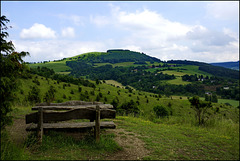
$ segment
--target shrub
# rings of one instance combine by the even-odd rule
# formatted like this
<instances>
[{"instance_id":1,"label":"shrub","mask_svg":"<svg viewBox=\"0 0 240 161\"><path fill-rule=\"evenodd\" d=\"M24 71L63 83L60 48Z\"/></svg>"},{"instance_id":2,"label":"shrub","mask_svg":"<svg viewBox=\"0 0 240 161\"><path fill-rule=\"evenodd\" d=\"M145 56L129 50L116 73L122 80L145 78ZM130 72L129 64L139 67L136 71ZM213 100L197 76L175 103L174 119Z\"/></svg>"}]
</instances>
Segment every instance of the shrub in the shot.
<instances>
[{"instance_id":1,"label":"shrub","mask_svg":"<svg viewBox=\"0 0 240 161\"><path fill-rule=\"evenodd\" d=\"M37 103L41 102L40 95L39 97L40 91L40 90L37 86L33 86L29 92L27 98L30 103Z\"/></svg>"},{"instance_id":2,"label":"shrub","mask_svg":"<svg viewBox=\"0 0 240 161\"><path fill-rule=\"evenodd\" d=\"M158 117L162 117L169 116L169 112L166 108L161 105L157 105L159 106L155 106L153 109L155 113Z\"/></svg>"},{"instance_id":3,"label":"shrub","mask_svg":"<svg viewBox=\"0 0 240 161\"><path fill-rule=\"evenodd\" d=\"M140 110L139 109L136 103L132 100L128 101L130 102L125 102L116 110L118 111L122 112L121 111L126 113L127 114L132 113L136 114L139 113Z\"/></svg>"}]
</instances>

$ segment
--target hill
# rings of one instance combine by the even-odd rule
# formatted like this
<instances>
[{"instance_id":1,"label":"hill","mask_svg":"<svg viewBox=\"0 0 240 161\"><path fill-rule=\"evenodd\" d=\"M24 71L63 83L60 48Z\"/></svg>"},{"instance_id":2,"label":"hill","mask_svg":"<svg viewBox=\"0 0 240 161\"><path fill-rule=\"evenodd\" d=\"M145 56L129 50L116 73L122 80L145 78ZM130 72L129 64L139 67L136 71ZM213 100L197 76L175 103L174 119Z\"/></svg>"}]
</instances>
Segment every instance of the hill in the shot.
<instances>
[{"instance_id":1,"label":"hill","mask_svg":"<svg viewBox=\"0 0 240 161\"><path fill-rule=\"evenodd\" d=\"M160 62L160 60L156 58L151 57L143 53L131 51L129 50L113 49L115 50L107 50L107 52L106 53L102 52L93 52L80 55L67 59L68 60L73 60L81 62L90 63L113 63L111 64L126 62L143 62L147 61L154 62Z\"/></svg>"},{"instance_id":2,"label":"hill","mask_svg":"<svg viewBox=\"0 0 240 161\"><path fill-rule=\"evenodd\" d=\"M239 95L237 91L239 90L239 71L229 69L222 67L214 66L203 62L175 60L164 62L152 57L145 55L147 54L125 50L109 50L106 52L95 52L87 53L68 58L64 58L61 60L56 60L52 62L48 62L37 64L30 64L30 67L47 67L52 69L59 74L67 74L79 78L81 77L93 80L113 80L118 82L125 86L130 86L136 89L144 91L151 92L158 94L173 95L183 95L187 96L198 95L204 97L205 92L214 92L222 98L228 99L230 98L239 100Z\"/></svg>"},{"instance_id":3,"label":"hill","mask_svg":"<svg viewBox=\"0 0 240 161\"><path fill-rule=\"evenodd\" d=\"M194 61L190 61L184 60L186 61L180 60L170 60L172 61L168 61L168 63L181 64L190 65L194 65L199 66L199 70L204 71L215 76L223 77L226 78L239 79L239 72L234 70L225 68L221 66L213 66L213 65L201 62Z\"/></svg>"},{"instance_id":4,"label":"hill","mask_svg":"<svg viewBox=\"0 0 240 161\"><path fill-rule=\"evenodd\" d=\"M226 62L214 63L210 63L210 64L215 66L219 66L232 69L234 70L238 70L239 72L239 61L235 62Z\"/></svg>"},{"instance_id":5,"label":"hill","mask_svg":"<svg viewBox=\"0 0 240 161\"><path fill-rule=\"evenodd\" d=\"M43 159L57 160L66 159L74 159L79 160L86 159L99 159L104 160L109 158L118 160L122 157L127 160L135 151L144 150L138 153L134 153L139 155L131 159L146 159L150 160L169 159L198 159L202 160L209 159L222 159L229 160L239 158L239 109L225 104L213 103L212 109L208 112L215 112L214 117L210 117L206 126L196 126L195 112L191 107L187 97L172 96L172 98L158 95L152 93L135 90L131 90L123 86L119 87L102 82L88 81L90 85L82 83L78 85L69 83L70 79L66 79L62 81L56 80L57 78L53 76L44 77L37 75L32 75L28 78L24 78L20 79L21 85L20 90L16 92L15 107L11 115L14 117L14 125L8 128L14 143L18 143L21 148L7 151L16 154L17 150L22 149L21 157L25 157L24 160ZM28 101L33 89L38 89L41 103L45 94L51 86L56 90L54 102L63 102L71 100L99 101L113 104L117 110L117 118L113 121L118 125L116 130L106 131L102 130L101 140L100 144L96 144L91 138L88 133L83 140L79 140L80 133L75 134L55 133L50 133L44 136L42 145L37 144L32 134L26 134L25 129L24 115L31 112L31 106ZM155 113L153 109L156 105L160 105L167 109L169 113L169 117L158 117ZM136 113L126 113L133 107L140 110ZM71 152L66 155L66 151L71 149ZM53 73L45 69L45 73ZM136 148L141 145L142 149ZM128 108L124 108L127 103Z\"/></svg>"}]
</instances>

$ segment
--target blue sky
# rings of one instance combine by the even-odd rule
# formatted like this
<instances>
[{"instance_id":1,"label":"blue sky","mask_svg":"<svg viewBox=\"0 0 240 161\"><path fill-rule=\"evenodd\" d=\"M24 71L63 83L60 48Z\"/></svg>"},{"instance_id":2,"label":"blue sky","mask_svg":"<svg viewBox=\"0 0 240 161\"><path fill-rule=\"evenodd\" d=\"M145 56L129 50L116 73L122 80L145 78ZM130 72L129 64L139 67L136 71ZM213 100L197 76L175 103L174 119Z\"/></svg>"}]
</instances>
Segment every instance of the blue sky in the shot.
<instances>
[{"instance_id":1,"label":"blue sky","mask_svg":"<svg viewBox=\"0 0 240 161\"><path fill-rule=\"evenodd\" d=\"M154 1L150 2L144 1L74 1L67 2L61 1L1 1L1 14L6 16L10 21L9 26L13 26L8 31L9 35L8 39L13 41L17 51L28 51L32 57L26 57L24 61L35 62L50 60L56 60L77 55L83 53L97 51L104 52L110 49L129 49L135 51L139 51L158 58L162 60L189 60L205 62L214 62L235 61L239 60L239 2L217 1L210 1L204 2L198 1L188 2Z\"/></svg>"}]
</instances>

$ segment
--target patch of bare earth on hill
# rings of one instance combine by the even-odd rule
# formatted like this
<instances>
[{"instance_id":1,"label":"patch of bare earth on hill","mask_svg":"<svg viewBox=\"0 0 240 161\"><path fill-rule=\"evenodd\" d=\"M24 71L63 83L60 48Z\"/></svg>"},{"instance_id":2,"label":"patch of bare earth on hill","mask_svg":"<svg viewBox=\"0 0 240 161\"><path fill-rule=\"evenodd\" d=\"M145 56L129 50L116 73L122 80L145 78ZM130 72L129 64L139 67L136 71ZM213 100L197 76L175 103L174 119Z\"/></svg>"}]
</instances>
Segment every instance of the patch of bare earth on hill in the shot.
<instances>
[{"instance_id":1,"label":"patch of bare earth on hill","mask_svg":"<svg viewBox=\"0 0 240 161\"><path fill-rule=\"evenodd\" d=\"M25 119L20 118L18 119L13 119L13 124L12 126L8 126L7 129L8 130L11 137L14 143L18 144L19 145L24 143L25 139L26 139L28 134L26 130L25 130L27 125L25 123Z\"/></svg>"},{"instance_id":2,"label":"patch of bare earth on hill","mask_svg":"<svg viewBox=\"0 0 240 161\"><path fill-rule=\"evenodd\" d=\"M117 152L105 158L107 160L142 160L144 156L145 157L148 156L150 152L149 150L145 148L145 143L141 140L138 137L138 135L132 132L129 132L123 129L117 129L119 128L115 129L107 130L107 132L112 133L114 133L116 137L115 136L115 141L124 149L122 150Z\"/></svg>"},{"instance_id":3,"label":"patch of bare earth on hill","mask_svg":"<svg viewBox=\"0 0 240 161\"><path fill-rule=\"evenodd\" d=\"M117 129L108 129L104 132L109 133L114 133L115 135L115 140L123 149L112 154L108 154L108 156L106 156L105 160L142 160L142 159L150 154L149 150L145 148L145 143L141 140L139 139L140 135L138 135L132 132L129 132L125 130L120 128L115 128ZM20 119L15 119L13 120L13 124L12 126L8 126L7 129L9 132L11 139L12 137L13 142L19 145L23 145L23 144L26 139L28 135L28 134L25 129L26 129L25 119L23 118L18 118ZM71 135L72 136L71 132L69 135ZM78 133L75 135L79 135Z\"/></svg>"}]
</instances>

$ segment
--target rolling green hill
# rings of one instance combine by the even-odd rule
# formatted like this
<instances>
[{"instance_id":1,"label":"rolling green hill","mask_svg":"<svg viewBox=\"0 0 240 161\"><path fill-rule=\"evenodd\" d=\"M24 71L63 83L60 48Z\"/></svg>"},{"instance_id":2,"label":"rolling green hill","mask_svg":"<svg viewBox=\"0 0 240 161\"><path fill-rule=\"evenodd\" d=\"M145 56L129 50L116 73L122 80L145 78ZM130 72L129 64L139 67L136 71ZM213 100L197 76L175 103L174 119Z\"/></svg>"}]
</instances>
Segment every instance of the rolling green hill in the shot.
<instances>
[{"instance_id":1,"label":"rolling green hill","mask_svg":"<svg viewBox=\"0 0 240 161\"><path fill-rule=\"evenodd\" d=\"M240 71L239 70L239 61L235 62L228 62L214 63L210 63L210 64L215 66L219 66L232 69Z\"/></svg>"},{"instance_id":2,"label":"rolling green hill","mask_svg":"<svg viewBox=\"0 0 240 161\"><path fill-rule=\"evenodd\" d=\"M136 89L151 92L158 94L177 95L183 95L187 96L198 95L204 97L205 92L212 92L216 93L223 98L231 98L239 100L239 94L236 93L239 88L239 73L238 71L215 66L206 63L193 61L172 60L165 62L159 60L159 59L148 56L143 53L135 52L128 50L109 50L106 52L95 52L87 53L68 58L65 58L51 62L47 62L38 64L30 64L29 66L34 68L41 67L47 67L54 70L57 74L67 74L76 77L82 77L93 80L99 79L100 80L113 80L119 82L125 86L129 85ZM224 89L226 87L231 89L226 92Z\"/></svg>"},{"instance_id":3,"label":"rolling green hill","mask_svg":"<svg viewBox=\"0 0 240 161\"><path fill-rule=\"evenodd\" d=\"M212 103L212 109L209 109L211 116L204 126L200 126L196 125L195 111L191 107L187 97L181 96L174 96L168 97L138 90L133 90L115 81L110 80L102 81L89 81L92 86L86 84L77 82L73 84L68 82L71 80L69 76L64 75L62 81L57 80L58 76L48 74L48 78L34 74L27 78L23 78L19 80L21 85L19 90L15 94L15 107L11 114L14 118L14 125L9 128L11 138L13 141L17 139L22 140L14 149L5 146L4 157L11 151L11 154L18 155L16 159L23 158L24 160L45 159L51 160L74 159L80 160L83 159L99 159L103 160L108 159L108 155L117 157L119 152L124 154L130 147L123 145L117 143L116 138L119 137L122 142L128 141L137 146L139 142L135 143L133 139L126 139L130 136L137 138L142 142L143 147L149 150L148 154L136 159L156 160L165 159L198 159L202 160L211 159L215 159L234 160L239 158L239 109L235 106L239 106L239 102L231 100L219 100L220 103ZM24 126L18 122L24 122L25 115L31 112L31 108L35 103L30 104L30 100L35 97L28 97L32 94L34 94L33 89L37 89L37 95L40 99L40 103L44 101L45 93L49 90L51 86L56 90L53 102L63 102L71 100L98 101L114 105L118 115L114 121L117 125L117 129L110 131L101 130L101 141L98 145L93 141L92 136L88 134L85 139L81 140L75 138L73 134L68 135L61 133L49 133L43 136L43 142L40 146L36 141L33 134L27 134L21 131L25 131ZM158 117L154 111L154 107L158 105L163 107L168 110L169 117ZM127 112L133 107L139 110L132 113ZM41 71L45 70L45 74L53 71L40 67ZM20 133L26 135L23 140L23 135L19 135ZM126 103L128 108L124 110ZM65 153L71 149L71 153ZM81 134L77 133L78 137ZM233 104L234 106L228 105Z\"/></svg>"}]
</instances>

